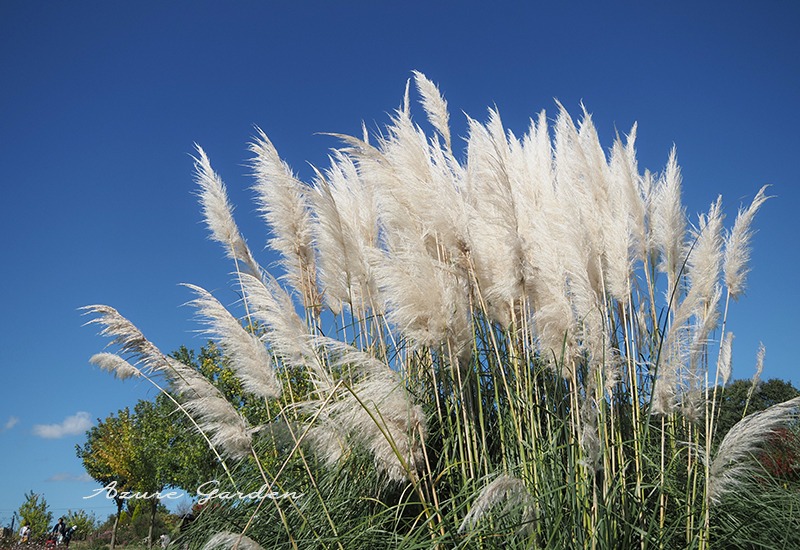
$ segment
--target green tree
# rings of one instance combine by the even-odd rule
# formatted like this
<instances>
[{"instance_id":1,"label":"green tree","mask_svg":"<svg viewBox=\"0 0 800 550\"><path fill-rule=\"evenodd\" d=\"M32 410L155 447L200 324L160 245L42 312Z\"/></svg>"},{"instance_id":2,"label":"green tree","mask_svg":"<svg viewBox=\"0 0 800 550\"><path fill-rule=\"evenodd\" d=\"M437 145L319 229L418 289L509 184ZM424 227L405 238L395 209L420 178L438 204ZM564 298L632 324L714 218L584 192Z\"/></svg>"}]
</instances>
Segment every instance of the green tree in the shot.
<instances>
[{"instance_id":1,"label":"green tree","mask_svg":"<svg viewBox=\"0 0 800 550\"><path fill-rule=\"evenodd\" d=\"M112 414L87 431L87 442L82 446L76 446L77 456L82 460L87 473L104 487L113 487L113 491L106 492L107 498L113 498L117 506L117 511L112 529L111 550L115 548L120 518L124 502L118 493L131 489L135 459L133 429L133 425L128 408L118 411L118 417Z\"/></svg>"},{"instance_id":2,"label":"green tree","mask_svg":"<svg viewBox=\"0 0 800 550\"><path fill-rule=\"evenodd\" d=\"M146 511L148 528L147 536L149 548L163 527L163 522L159 523L159 501L157 496L168 488L180 489L194 495L201 484L221 478L221 466L205 439L177 404L178 398L170 393L161 393L153 400L140 400L132 411L125 409L111 415L88 431L86 444L75 448L88 473L105 487L113 483L116 491L131 491L147 497L129 503L128 513L137 513L137 530L145 524L143 517ZM277 413L278 404L268 405L265 400L246 393L240 381L229 367L227 359L220 348L210 341L197 352L183 346L171 355L199 372L215 385L253 425L262 424ZM115 497L118 509L112 533L112 549L117 542L124 500ZM264 434L273 435L270 430L264 430Z\"/></svg>"},{"instance_id":3,"label":"green tree","mask_svg":"<svg viewBox=\"0 0 800 550\"><path fill-rule=\"evenodd\" d=\"M113 489L106 492L106 496L115 500L117 505L117 519L121 514L124 501L118 495L123 491L132 491L139 500L147 500L148 547L152 546L156 533L159 496L168 487L177 487L190 480L196 481L198 473L212 471L213 463L209 464L209 452L202 445L202 439L187 429L184 416L167 396L159 395L155 401L140 400L132 412L127 408L109 416L87 432L86 444L77 447L77 454L82 459L87 472L106 488L113 484ZM119 520L112 529L112 547L116 545ZM134 507L140 503L130 503Z\"/></svg>"},{"instance_id":4,"label":"green tree","mask_svg":"<svg viewBox=\"0 0 800 550\"><path fill-rule=\"evenodd\" d=\"M66 526L71 527L73 526L78 527L73 535L73 540L84 540L96 530L98 523L97 519L94 514L90 514L83 510L79 510L75 511L69 510L65 517Z\"/></svg>"},{"instance_id":5,"label":"green tree","mask_svg":"<svg viewBox=\"0 0 800 550\"><path fill-rule=\"evenodd\" d=\"M147 535L148 548L152 547L160 502L158 497L167 487L176 485L176 477L173 472L178 471L184 464L181 459L184 440L182 427L174 424L175 408L167 398L160 396L154 401L141 400L135 405L133 418L134 428L134 463L132 485L135 490L147 495L149 526Z\"/></svg>"},{"instance_id":6,"label":"green tree","mask_svg":"<svg viewBox=\"0 0 800 550\"><path fill-rule=\"evenodd\" d=\"M25 494L25 501L18 510L18 514L21 519L21 524L27 524L31 526L32 538L42 537L46 534L50 526L52 519L52 514L48 509L48 505L43 495L38 494L31 491Z\"/></svg>"}]
</instances>

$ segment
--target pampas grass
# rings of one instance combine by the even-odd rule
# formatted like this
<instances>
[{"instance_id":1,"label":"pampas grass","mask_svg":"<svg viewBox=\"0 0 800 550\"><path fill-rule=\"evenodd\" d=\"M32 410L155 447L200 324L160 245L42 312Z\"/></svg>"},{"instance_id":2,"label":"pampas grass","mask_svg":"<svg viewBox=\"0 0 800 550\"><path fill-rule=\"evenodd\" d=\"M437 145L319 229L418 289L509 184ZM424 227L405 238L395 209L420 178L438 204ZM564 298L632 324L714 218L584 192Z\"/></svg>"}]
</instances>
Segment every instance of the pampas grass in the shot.
<instances>
[{"instance_id":1,"label":"pampas grass","mask_svg":"<svg viewBox=\"0 0 800 550\"><path fill-rule=\"evenodd\" d=\"M136 359L137 369L150 377L161 373L169 382L173 391L182 398L182 407L195 422L200 432L207 436L213 449L233 459L240 459L251 453L251 432L245 420L234 407L207 379L194 369L164 354L142 334L136 326L111 307L99 305L83 307L87 314L97 315L87 323L102 325L101 335L112 338L112 343L119 347L121 353L127 354ZM129 362L121 358L112 359L107 355L99 357L95 355L95 362L107 369L114 368L120 377L129 375L131 366Z\"/></svg>"},{"instance_id":2,"label":"pampas grass","mask_svg":"<svg viewBox=\"0 0 800 550\"><path fill-rule=\"evenodd\" d=\"M104 370L113 374L120 380L142 376L142 372L137 368L121 357L115 354L109 353L99 353L94 355L90 358L89 362L99 367Z\"/></svg>"},{"instance_id":3,"label":"pampas grass","mask_svg":"<svg viewBox=\"0 0 800 550\"><path fill-rule=\"evenodd\" d=\"M732 334L725 329L730 299L743 296L756 214L766 200L763 188L727 231L721 196L691 225L681 198L681 174L673 148L662 172L640 171L636 157L636 126L607 150L586 107L576 122L561 104L553 122L541 111L521 138L505 129L498 108L489 109L486 122L468 117L464 159L453 153L448 106L436 85L418 71L413 76L431 136L412 116L410 85L384 131L374 136L337 136L343 143L309 185L299 180L260 129L251 148L258 208L268 227L270 248L281 256L274 274L257 264L234 222L224 185L201 148L196 166L200 203L211 235L234 261L241 300L227 308L204 289L187 284L207 333L217 339L245 392L267 403L271 417L252 427L199 372L162 355L134 326L106 305L89 307L120 355L97 355L91 361L123 378L141 372L151 378L165 376L214 449L241 464L240 475L307 493L301 500L275 501L272 506L232 504L207 517L188 539L192 545L303 547L494 547L502 535L508 547L708 548L729 536L730 516L721 515L720 505L753 479L749 457L769 431L795 417L796 401L741 420L715 447L719 401L731 376ZM279 431L289 438L281 446L269 438Z\"/></svg>"},{"instance_id":4,"label":"pampas grass","mask_svg":"<svg viewBox=\"0 0 800 550\"><path fill-rule=\"evenodd\" d=\"M737 299L744 291L746 284L746 276L749 270L750 250L750 245L753 235L752 224L756 213L768 198L765 194L766 186L761 188L747 209L740 209L733 228L727 235L725 251L724 264L725 283L732 298Z\"/></svg>"},{"instance_id":5,"label":"pampas grass","mask_svg":"<svg viewBox=\"0 0 800 550\"><path fill-rule=\"evenodd\" d=\"M479 521L487 515L491 509L501 504L505 505L502 513L507 513L515 508L526 508L523 513L520 529L530 529L530 524L535 518L535 502L533 496L529 494L525 483L521 480L508 475L501 475L483 488L473 503L470 511L464 518L459 528L459 532L464 532L475 528Z\"/></svg>"},{"instance_id":6,"label":"pampas grass","mask_svg":"<svg viewBox=\"0 0 800 550\"><path fill-rule=\"evenodd\" d=\"M760 470L753 463L753 456L764 444L777 428L784 426L792 420L797 418L800 398L796 398L773 406L766 410L749 415L736 424L726 435L720 444L711 466L711 476L708 481L708 498L717 503L724 494L733 491L748 480L747 474Z\"/></svg>"},{"instance_id":7,"label":"pampas grass","mask_svg":"<svg viewBox=\"0 0 800 550\"><path fill-rule=\"evenodd\" d=\"M206 321L209 327L207 332L220 338L220 343L224 352L230 357L232 365L245 390L261 397L273 398L280 396L281 390L272 367L271 355L257 336L245 330L239 320L232 316L210 293L199 287L187 284L186 286L197 294L197 298L189 302Z\"/></svg>"}]
</instances>

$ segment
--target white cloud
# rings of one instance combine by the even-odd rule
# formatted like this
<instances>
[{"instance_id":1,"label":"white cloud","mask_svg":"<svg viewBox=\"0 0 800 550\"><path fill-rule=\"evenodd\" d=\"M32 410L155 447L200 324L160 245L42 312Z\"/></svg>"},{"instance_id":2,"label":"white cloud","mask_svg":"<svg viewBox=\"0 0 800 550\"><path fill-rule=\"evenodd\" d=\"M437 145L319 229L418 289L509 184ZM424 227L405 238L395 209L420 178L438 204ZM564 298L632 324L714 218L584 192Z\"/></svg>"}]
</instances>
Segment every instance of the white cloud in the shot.
<instances>
[{"instance_id":1,"label":"white cloud","mask_svg":"<svg viewBox=\"0 0 800 550\"><path fill-rule=\"evenodd\" d=\"M56 439L71 435L77 435L82 434L92 426L91 416L88 412L81 411L64 419L60 424L34 425L33 429L33 433L40 437L50 439Z\"/></svg>"},{"instance_id":2,"label":"white cloud","mask_svg":"<svg viewBox=\"0 0 800 550\"><path fill-rule=\"evenodd\" d=\"M0 427L0 432L9 430L11 429L19 422L19 418L14 416L11 416L5 423L1 429Z\"/></svg>"},{"instance_id":3,"label":"white cloud","mask_svg":"<svg viewBox=\"0 0 800 550\"><path fill-rule=\"evenodd\" d=\"M70 482L90 482L94 480L87 473L77 474L62 472L61 473L57 473L46 479L47 482L61 482L65 481Z\"/></svg>"}]
</instances>

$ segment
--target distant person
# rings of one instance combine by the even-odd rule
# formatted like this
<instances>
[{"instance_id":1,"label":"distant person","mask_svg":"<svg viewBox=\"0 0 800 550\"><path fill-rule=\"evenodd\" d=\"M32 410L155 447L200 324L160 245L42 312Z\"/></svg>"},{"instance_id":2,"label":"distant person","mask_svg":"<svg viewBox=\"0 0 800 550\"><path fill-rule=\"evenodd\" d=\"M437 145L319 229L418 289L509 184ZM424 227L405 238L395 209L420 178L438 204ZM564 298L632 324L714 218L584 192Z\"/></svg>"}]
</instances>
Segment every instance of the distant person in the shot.
<instances>
[{"instance_id":1,"label":"distant person","mask_svg":"<svg viewBox=\"0 0 800 550\"><path fill-rule=\"evenodd\" d=\"M56 525L52 529L51 533L55 539L57 545L62 542L64 535L66 531L66 528L63 517L61 517Z\"/></svg>"},{"instance_id":2,"label":"distant person","mask_svg":"<svg viewBox=\"0 0 800 550\"><path fill-rule=\"evenodd\" d=\"M26 521L21 528L19 533L20 539L20 545L28 542L30 538L31 532L31 528Z\"/></svg>"},{"instance_id":3,"label":"distant person","mask_svg":"<svg viewBox=\"0 0 800 550\"><path fill-rule=\"evenodd\" d=\"M65 531L63 535L63 542L66 548L68 548L72 537L77 529L77 525L74 525L70 528L65 530Z\"/></svg>"}]
</instances>

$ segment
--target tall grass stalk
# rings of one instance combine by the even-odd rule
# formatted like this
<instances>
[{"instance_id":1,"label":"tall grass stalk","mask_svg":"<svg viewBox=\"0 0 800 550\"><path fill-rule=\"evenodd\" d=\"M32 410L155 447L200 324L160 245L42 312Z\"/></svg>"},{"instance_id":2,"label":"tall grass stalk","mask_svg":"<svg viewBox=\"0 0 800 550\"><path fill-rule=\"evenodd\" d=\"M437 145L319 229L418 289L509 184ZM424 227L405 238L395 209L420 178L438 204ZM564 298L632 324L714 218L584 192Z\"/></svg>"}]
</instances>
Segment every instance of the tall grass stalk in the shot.
<instances>
[{"instance_id":1,"label":"tall grass stalk","mask_svg":"<svg viewBox=\"0 0 800 550\"><path fill-rule=\"evenodd\" d=\"M588 111L576 124L562 105L553 124L541 112L521 139L503 127L498 110L491 108L486 124L469 118L465 158L459 160L452 151L447 104L431 80L413 73L433 135L412 119L409 90L384 131L372 139L341 136L343 145L309 185L298 180L262 131L252 146L258 207L270 229L270 245L281 257L274 276L257 264L234 222L224 185L201 149L197 163L199 195L211 234L234 260L242 301L228 312L208 291L192 286L197 307L249 392L275 406L267 424L251 426L203 393L199 402L189 394L184 411L205 420L198 423L220 456L233 456L240 462L238 486L262 479L271 486L305 493L302 499L275 500L273 505L235 503L208 514L187 539L194 546L359 547L706 548L733 541L734 513L719 507L759 483L752 457L768 432L796 415L798 403L788 402L734 427L717 449L716 417L730 372L730 336L726 331L730 298L739 299L745 287L753 218L766 199L763 188L725 234L721 197L692 226L681 203L681 177L674 149L662 173L639 172L635 151L636 126L605 153ZM122 350L152 368L150 341L119 338L113 321L97 306L91 309ZM281 447L265 435L275 424L287 425L292 444ZM173 385L186 390L189 371L175 377L159 367ZM726 297L717 338L722 291ZM234 427L247 437L233 438Z\"/></svg>"}]
</instances>

